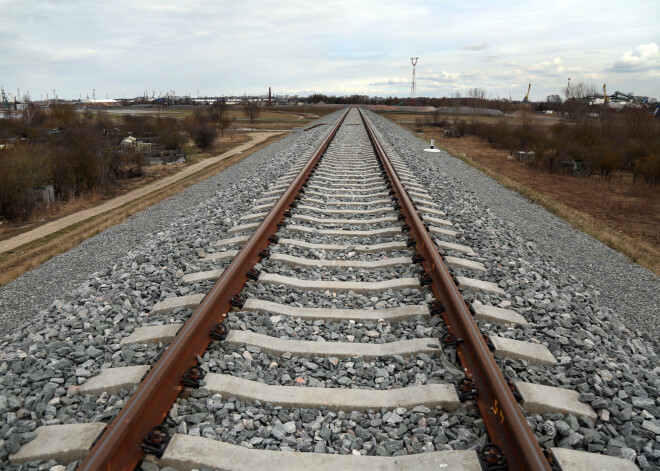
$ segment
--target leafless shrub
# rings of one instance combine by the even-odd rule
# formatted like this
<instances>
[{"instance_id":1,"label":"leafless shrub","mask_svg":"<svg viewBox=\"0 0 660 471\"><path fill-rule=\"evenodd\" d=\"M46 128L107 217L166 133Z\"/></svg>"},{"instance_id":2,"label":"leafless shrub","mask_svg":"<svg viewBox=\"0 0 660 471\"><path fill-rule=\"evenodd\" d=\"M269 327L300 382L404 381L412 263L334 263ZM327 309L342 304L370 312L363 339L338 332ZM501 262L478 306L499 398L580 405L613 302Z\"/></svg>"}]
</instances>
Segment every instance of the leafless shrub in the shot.
<instances>
[{"instance_id":1,"label":"leafless shrub","mask_svg":"<svg viewBox=\"0 0 660 471\"><path fill-rule=\"evenodd\" d=\"M259 106L256 102L246 101L243 104L243 112L247 119L253 124L260 114L260 110Z\"/></svg>"}]
</instances>

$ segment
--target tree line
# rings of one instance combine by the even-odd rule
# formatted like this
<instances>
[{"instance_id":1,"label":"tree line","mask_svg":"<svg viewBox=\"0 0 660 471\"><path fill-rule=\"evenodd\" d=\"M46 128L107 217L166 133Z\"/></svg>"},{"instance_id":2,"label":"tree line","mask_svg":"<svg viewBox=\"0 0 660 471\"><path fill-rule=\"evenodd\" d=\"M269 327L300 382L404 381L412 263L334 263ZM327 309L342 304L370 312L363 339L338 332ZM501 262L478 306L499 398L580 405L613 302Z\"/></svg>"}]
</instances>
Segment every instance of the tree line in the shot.
<instances>
[{"instance_id":1,"label":"tree line","mask_svg":"<svg viewBox=\"0 0 660 471\"><path fill-rule=\"evenodd\" d=\"M66 201L92 192L109 193L123 179L143 175L143 155L134 148L121 146L121 140L130 135L152 143L155 148L180 152L191 141L202 152L212 148L215 138L229 127L228 108L224 102L220 101L196 111L194 115L181 119L126 115L111 118L107 113L78 112L71 104L55 104L45 111L32 103L18 118L0 120L0 138L4 147L0 152L0 219L16 220L28 218L41 204L34 191L36 187L52 185L57 201Z\"/></svg>"},{"instance_id":2,"label":"tree line","mask_svg":"<svg viewBox=\"0 0 660 471\"><path fill-rule=\"evenodd\" d=\"M652 185L660 183L660 124L644 108L630 107L618 110L601 105L596 112L592 106L589 113L582 113L578 105L576 113L579 119L571 120L563 120L551 125L536 123L524 116L521 124L512 124L507 118L493 124L485 123L461 123L461 130L475 134L485 139L494 147L507 150L512 154L517 151L525 152L525 159L530 165L554 172L562 169L562 162L580 162L583 172L589 175L601 175L608 178L616 171L631 172L635 181L639 178Z\"/></svg>"}]
</instances>

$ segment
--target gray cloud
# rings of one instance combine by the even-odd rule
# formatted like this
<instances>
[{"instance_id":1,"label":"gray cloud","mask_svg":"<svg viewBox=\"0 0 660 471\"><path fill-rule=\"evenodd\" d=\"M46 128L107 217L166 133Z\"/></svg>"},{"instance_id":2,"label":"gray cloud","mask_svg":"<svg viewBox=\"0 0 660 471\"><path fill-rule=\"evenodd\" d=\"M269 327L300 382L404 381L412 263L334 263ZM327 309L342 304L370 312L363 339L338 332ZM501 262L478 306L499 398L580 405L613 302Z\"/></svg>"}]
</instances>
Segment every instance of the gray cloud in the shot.
<instances>
[{"instance_id":1,"label":"gray cloud","mask_svg":"<svg viewBox=\"0 0 660 471\"><path fill-rule=\"evenodd\" d=\"M485 42L481 42L473 44L461 46L461 49L473 51L479 51L483 50L487 48L489 44L488 42L484 41Z\"/></svg>"},{"instance_id":2,"label":"gray cloud","mask_svg":"<svg viewBox=\"0 0 660 471\"><path fill-rule=\"evenodd\" d=\"M368 86L379 87L383 86L388 87L398 87L404 85L411 85L411 78L405 79L407 78L391 78L385 80L370 82Z\"/></svg>"}]
</instances>

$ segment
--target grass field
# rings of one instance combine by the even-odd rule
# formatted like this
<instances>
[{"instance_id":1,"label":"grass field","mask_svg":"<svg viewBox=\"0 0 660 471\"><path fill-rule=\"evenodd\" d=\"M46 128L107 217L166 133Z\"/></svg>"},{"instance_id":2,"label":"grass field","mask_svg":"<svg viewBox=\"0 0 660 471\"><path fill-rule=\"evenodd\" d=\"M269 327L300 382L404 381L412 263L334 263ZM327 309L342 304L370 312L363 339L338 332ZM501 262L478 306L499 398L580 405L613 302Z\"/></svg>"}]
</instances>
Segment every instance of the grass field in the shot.
<instances>
[{"instance_id":1,"label":"grass field","mask_svg":"<svg viewBox=\"0 0 660 471\"><path fill-rule=\"evenodd\" d=\"M310 106L298 106L262 107L256 120L252 123L247 119L240 106L230 107L227 114L232 121L231 127L237 128L268 129L284 129L289 130L295 127L302 127L315 120L336 111L337 107ZM112 117L119 117L123 115L129 115L163 117L182 119L193 115L195 108L173 109L142 108L138 109L128 108L110 108L103 111Z\"/></svg>"},{"instance_id":2,"label":"grass field","mask_svg":"<svg viewBox=\"0 0 660 471\"><path fill-rule=\"evenodd\" d=\"M499 117L477 116L464 115L442 114L440 119L446 121L450 126L460 121L471 122L474 118L476 122L483 123L494 124L506 119L509 124L521 124L526 120L535 124L552 125L559 122L563 119L556 115L548 115L530 112L515 111L506 115L506 117ZM399 124L404 125L413 124L420 120L423 121L431 118L431 113L409 113L387 112L378 111L378 113Z\"/></svg>"}]
</instances>

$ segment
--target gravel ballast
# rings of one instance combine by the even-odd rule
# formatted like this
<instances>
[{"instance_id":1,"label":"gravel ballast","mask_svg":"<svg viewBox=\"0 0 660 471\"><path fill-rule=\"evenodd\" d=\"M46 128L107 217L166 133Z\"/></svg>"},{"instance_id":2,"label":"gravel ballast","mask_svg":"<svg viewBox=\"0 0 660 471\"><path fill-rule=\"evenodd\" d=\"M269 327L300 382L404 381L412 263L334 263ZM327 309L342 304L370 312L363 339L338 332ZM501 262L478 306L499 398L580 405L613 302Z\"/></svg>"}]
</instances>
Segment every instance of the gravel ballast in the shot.
<instances>
[{"instance_id":1,"label":"gravel ballast","mask_svg":"<svg viewBox=\"0 0 660 471\"><path fill-rule=\"evenodd\" d=\"M429 189L435 188L436 194L443 189L435 179L436 174L446 176L455 183L469 190L469 194L475 198L483 209L493 213L504 221L539 252L553 258L558 270L574 276L598 292L598 304L608 307L619 316L631 330L637 330L638 335L648 334L650 338L660 339L660 288L657 277L650 271L630 261L624 256L591 237L574 228L564 221L515 192L504 187L494 180L461 160L441 151L437 154L422 152L430 144L378 115L369 113L375 123L388 131L383 134L387 137L394 137L392 144L396 146L409 146L410 150L405 156L409 164L429 165L432 170L416 174L420 182Z\"/></svg>"},{"instance_id":2,"label":"gravel ballast","mask_svg":"<svg viewBox=\"0 0 660 471\"><path fill-rule=\"evenodd\" d=\"M487 273L478 273L450 268L454 275L466 275L496 283L505 290L506 295L464 292L464 299L516 310L531 324L515 327L478 321L482 331L509 338L540 343L548 347L558 361L555 367L535 367L524 361L506 359L497 361L508 377L551 386L573 389L581 393L580 400L589 403L600 416L596 424L587 418L561 414L529 415L528 421L542 444L608 454L631 460L643 469L660 469L660 435L656 426L660 424L660 366L657 313L660 297L651 273L624 260L621 256L514 193L502 188L484 175L445 153L429 154L422 152L429 145L381 117L370 114L371 119L377 124L389 150L403 160L446 213L460 234L454 241L472 247L477 253L475 259L487 266ZM596 273L609 272L604 281L583 268L572 270L589 254L593 259L589 263ZM621 312L621 302L615 295L628 293L625 311ZM610 260L598 258L609 252L615 256ZM634 286L623 285L619 276ZM634 330L644 323L645 330Z\"/></svg>"},{"instance_id":3,"label":"gravel ballast","mask_svg":"<svg viewBox=\"0 0 660 471\"><path fill-rule=\"evenodd\" d=\"M327 126L321 126L307 132L293 134L260 150L238 164L163 201L129 218L122 223L86 240L78 246L52 259L8 284L0 288L0 326L3 332L8 332L27 322L63 294L74 290L92 274L113 265L129 251L137 250L159 232L169 230L172 222L186 216L192 210L205 203L213 194L223 198L227 209L232 209L230 217L234 217L228 225L238 224L238 217L249 209L251 201L256 198L255 187L259 187L259 191L265 191L278 176L287 172L287 162L295 156L291 153L281 155L280 165L273 167L265 165L270 159L300 140L312 142L327 132ZM334 117L324 117L320 122L332 121ZM239 188L237 193L232 187ZM255 184L255 176L259 179Z\"/></svg>"},{"instance_id":4,"label":"gravel ballast","mask_svg":"<svg viewBox=\"0 0 660 471\"><path fill-rule=\"evenodd\" d=\"M149 315L152 305L165 298L207 292L214 282L184 283L183 274L225 267L229 260L209 262L199 258L216 251L212 246L217 239L233 237L225 231L240 222L239 217L328 130L325 125L308 132L296 134L262 150L233 167L169 199L86 242L0 289L1 321L6 333L0 344L0 467L8 469L7 456L33 437L38 425L111 420L133 391L95 396L75 394L77 387L102 368L150 364L163 349L162 345L120 345L120 341L139 326L186 322L192 311L180 308L171 313ZM657 337L651 337L658 322L646 324L646 332L632 332L631 315L658 307L658 293L654 283L618 292L643 294L639 300L628 301L625 314L616 311L598 281L562 262L576 247L555 234L571 229L538 207L488 181L487 177L446 155L431 157L420 151L426 144L383 118L369 114L387 141L454 224L458 237L442 239L472 247L487 272L452 269L452 273L498 283L506 295L465 292L465 299L517 310L531 324L514 327L479 321L481 329L494 335L544 344L559 362L554 367L535 367L522 360L497 359L508 378L577 390L599 415L598 420L564 414L526 415L541 444L622 456L646 470L660 470L660 366ZM462 408L456 414L423 408L348 412L304 409L283 409L269 404L249 403L213 394L203 388L177 400L166 423L174 431L213 438L249 447L313 452L396 455L444 449L475 449L486 442L483 423L474 409ZM373 360L287 357L263 353L257 348L216 344L201 358L203 368L273 384L333 388L345 386L374 389L452 381L461 376L453 349L438 355ZM445 331L440 318L415 318L401 323L308 321L235 310L228 317L229 326L291 340L387 342L399 339L442 335ZM250 282L244 292L246 296L299 306L379 309L433 301L429 291L412 289L374 293L303 291ZM309 279L375 280L388 277L418 276L418 267L397 266L389 269L353 270L298 268L265 259L256 269ZM341 242L372 244L406 237L347 238ZM295 239L337 243L339 238L299 233ZM528 230L527 212L534 213L536 227ZM467 179L485 179L473 189ZM595 246L590 253L596 257L603 250ZM283 227L280 236L295 237ZM334 121L338 112L320 121ZM494 207L500 199L505 210Z\"/></svg>"}]
</instances>

